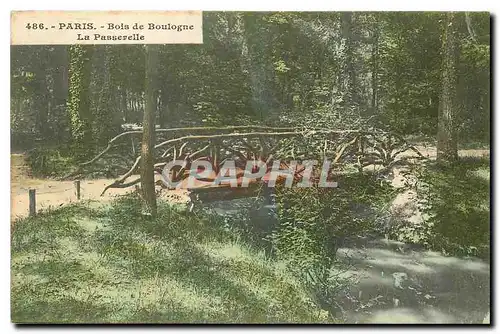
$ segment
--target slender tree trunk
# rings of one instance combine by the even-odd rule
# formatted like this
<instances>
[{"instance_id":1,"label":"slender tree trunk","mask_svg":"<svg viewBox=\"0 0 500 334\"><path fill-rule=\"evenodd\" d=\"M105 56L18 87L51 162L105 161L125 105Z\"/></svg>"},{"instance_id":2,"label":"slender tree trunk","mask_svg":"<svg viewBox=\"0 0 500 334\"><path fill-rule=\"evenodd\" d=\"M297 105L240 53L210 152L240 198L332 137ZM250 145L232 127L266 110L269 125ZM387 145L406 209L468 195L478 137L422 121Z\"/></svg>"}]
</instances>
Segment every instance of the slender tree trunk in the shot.
<instances>
[{"instance_id":1,"label":"slender tree trunk","mask_svg":"<svg viewBox=\"0 0 500 334\"><path fill-rule=\"evenodd\" d=\"M53 96L55 100L55 107L62 107L66 104L66 100L68 96L68 47L64 45L55 46L55 50L54 54L55 58L55 63L58 65L55 65L54 84L54 89Z\"/></svg>"},{"instance_id":2,"label":"slender tree trunk","mask_svg":"<svg viewBox=\"0 0 500 334\"><path fill-rule=\"evenodd\" d=\"M158 54L156 45L146 45L146 69L145 92L145 106L143 122L143 135L141 149L141 184L143 197L145 205L145 212L153 218L156 218L157 208L154 179L154 147L155 133L156 99L155 89L156 87L157 60Z\"/></svg>"},{"instance_id":3,"label":"slender tree trunk","mask_svg":"<svg viewBox=\"0 0 500 334\"><path fill-rule=\"evenodd\" d=\"M41 47L37 59L38 64L35 67L35 80L34 101L36 124L36 128L41 140L45 140L49 132L48 125L48 109L49 95L47 78L48 58L49 56L47 47Z\"/></svg>"},{"instance_id":4,"label":"slender tree trunk","mask_svg":"<svg viewBox=\"0 0 500 334\"><path fill-rule=\"evenodd\" d=\"M161 90L160 94L161 108L159 111L159 119L160 127L163 128L167 128L168 126L167 122L169 117L169 113L170 109L169 108L169 104L168 93L166 85L164 85Z\"/></svg>"},{"instance_id":5,"label":"slender tree trunk","mask_svg":"<svg viewBox=\"0 0 500 334\"><path fill-rule=\"evenodd\" d=\"M272 65L266 54L267 46L267 41L269 41L269 32L259 27L262 23L259 17L262 14L254 14L246 13L242 15L242 65L249 74L249 78L252 95L251 104L256 116L262 121L275 117L278 107L275 101L275 87L273 81L274 79L272 75L273 71Z\"/></svg>"},{"instance_id":6,"label":"slender tree trunk","mask_svg":"<svg viewBox=\"0 0 500 334\"><path fill-rule=\"evenodd\" d=\"M379 23L377 17L374 26L373 42L372 49L372 98L371 105L373 114L376 115L378 112L378 81L379 59L378 61L379 55Z\"/></svg>"},{"instance_id":7,"label":"slender tree trunk","mask_svg":"<svg viewBox=\"0 0 500 334\"><path fill-rule=\"evenodd\" d=\"M42 65L36 73L35 75L36 79L36 91L34 97L36 116L36 127L41 139L44 140L47 136L49 131L48 126L48 104L49 100L47 88L47 84L45 67Z\"/></svg>"},{"instance_id":8,"label":"slender tree trunk","mask_svg":"<svg viewBox=\"0 0 500 334\"><path fill-rule=\"evenodd\" d=\"M353 23L352 21L353 13L349 12L344 12L341 19L342 31L342 35L345 42L345 59L344 76L345 103L344 107L346 112L348 112L350 108L358 109L359 99L355 67L354 40Z\"/></svg>"},{"instance_id":9,"label":"slender tree trunk","mask_svg":"<svg viewBox=\"0 0 500 334\"><path fill-rule=\"evenodd\" d=\"M52 60L55 70L53 74L53 90L52 95L53 101L49 115L53 114L51 120L57 119L59 121L52 124L52 132L51 139L58 142L65 142L68 138L66 135L66 124L67 118L61 113L66 110L65 107L67 102L68 94L68 46L62 45L56 45L54 49Z\"/></svg>"},{"instance_id":10,"label":"slender tree trunk","mask_svg":"<svg viewBox=\"0 0 500 334\"><path fill-rule=\"evenodd\" d=\"M122 86L120 86L120 98L121 108L123 112L123 117L124 123L129 123L131 122L130 109L128 103L126 88Z\"/></svg>"},{"instance_id":11,"label":"slender tree trunk","mask_svg":"<svg viewBox=\"0 0 500 334\"><path fill-rule=\"evenodd\" d=\"M457 128L456 124L459 104L457 100L458 79L457 70L459 51L457 43L456 29L457 21L457 13L450 12L446 14L445 25L445 30L443 38L442 88L438 119L437 150L437 157L438 161L453 161L458 159L457 142Z\"/></svg>"}]
</instances>

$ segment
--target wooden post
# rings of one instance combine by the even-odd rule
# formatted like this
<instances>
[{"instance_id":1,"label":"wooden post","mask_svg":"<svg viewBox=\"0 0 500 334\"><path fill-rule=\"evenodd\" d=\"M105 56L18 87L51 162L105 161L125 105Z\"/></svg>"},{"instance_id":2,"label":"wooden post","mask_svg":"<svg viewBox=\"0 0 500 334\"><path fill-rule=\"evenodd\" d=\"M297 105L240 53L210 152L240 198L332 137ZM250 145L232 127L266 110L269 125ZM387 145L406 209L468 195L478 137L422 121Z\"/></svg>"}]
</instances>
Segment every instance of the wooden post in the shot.
<instances>
[{"instance_id":1,"label":"wooden post","mask_svg":"<svg viewBox=\"0 0 500 334\"><path fill-rule=\"evenodd\" d=\"M31 216L35 216L36 214L36 190L34 189L29 189L29 215Z\"/></svg>"},{"instance_id":2,"label":"wooden post","mask_svg":"<svg viewBox=\"0 0 500 334\"><path fill-rule=\"evenodd\" d=\"M74 181L74 182L76 190L77 201L78 200L80 200L80 180L78 180Z\"/></svg>"}]
</instances>

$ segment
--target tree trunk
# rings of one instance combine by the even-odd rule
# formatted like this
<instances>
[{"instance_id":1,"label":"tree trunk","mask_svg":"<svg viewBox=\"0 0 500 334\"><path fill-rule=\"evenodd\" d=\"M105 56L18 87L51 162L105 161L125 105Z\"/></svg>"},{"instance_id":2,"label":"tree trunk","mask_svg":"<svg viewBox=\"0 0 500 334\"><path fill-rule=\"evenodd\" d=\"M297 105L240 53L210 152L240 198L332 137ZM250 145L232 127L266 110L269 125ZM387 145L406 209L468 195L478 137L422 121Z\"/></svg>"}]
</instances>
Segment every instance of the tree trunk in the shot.
<instances>
[{"instance_id":1,"label":"tree trunk","mask_svg":"<svg viewBox=\"0 0 500 334\"><path fill-rule=\"evenodd\" d=\"M378 62L379 54L379 23L377 18L375 18L373 38L372 53L372 97L371 106L373 114L377 116L378 110L378 80L379 60Z\"/></svg>"},{"instance_id":2,"label":"tree trunk","mask_svg":"<svg viewBox=\"0 0 500 334\"><path fill-rule=\"evenodd\" d=\"M92 127L93 133L93 138L97 144L107 140L116 132L115 123L115 110L113 102L111 83L110 64L111 57L110 52L110 47L106 45L100 45L95 47L94 58L94 63L93 65L96 69L94 77L96 93L93 95L98 97L93 102L94 106L93 111L93 123Z\"/></svg>"},{"instance_id":3,"label":"tree trunk","mask_svg":"<svg viewBox=\"0 0 500 334\"><path fill-rule=\"evenodd\" d=\"M77 45L73 45L69 47L69 57L70 61L69 66L69 88L67 106L70 120L72 140L75 148L75 156L85 159L92 150L92 138L91 129L92 117L90 107L90 99L89 92L91 68L90 64L91 50L91 46Z\"/></svg>"},{"instance_id":4,"label":"tree trunk","mask_svg":"<svg viewBox=\"0 0 500 334\"><path fill-rule=\"evenodd\" d=\"M48 113L49 93L47 85L47 73L49 53L46 47L41 47L37 55L35 70L34 83L34 100L36 128L39 135L39 139L44 140L50 132L48 128Z\"/></svg>"},{"instance_id":5,"label":"tree trunk","mask_svg":"<svg viewBox=\"0 0 500 334\"><path fill-rule=\"evenodd\" d=\"M49 100L47 86L46 74L45 67L41 66L36 72L35 76L36 80L36 89L34 95L34 102L36 114L36 128L41 140L47 139L48 133L48 126Z\"/></svg>"},{"instance_id":6,"label":"tree trunk","mask_svg":"<svg viewBox=\"0 0 500 334\"><path fill-rule=\"evenodd\" d=\"M143 122L143 135L141 149L141 184L146 214L151 215L152 218L156 218L157 208L154 179L154 146L155 134L156 98L155 90L156 86L157 60L157 45L146 45L146 69L145 92L145 106Z\"/></svg>"},{"instance_id":7,"label":"tree trunk","mask_svg":"<svg viewBox=\"0 0 500 334\"><path fill-rule=\"evenodd\" d=\"M68 118L66 112L66 107L68 95L68 46L64 45L59 45L55 46L51 58L52 66L54 67L53 78L53 84L52 101L49 113L49 121L51 124L51 140L59 143L68 141L68 139L66 128Z\"/></svg>"},{"instance_id":8,"label":"tree trunk","mask_svg":"<svg viewBox=\"0 0 500 334\"><path fill-rule=\"evenodd\" d=\"M345 96L344 105L345 112L349 112L351 108L359 112L359 97L356 77L354 48L355 48L354 42L353 21L353 13L349 12L343 12L341 18L342 34L345 44L345 65L343 70L344 80L344 86L343 88Z\"/></svg>"},{"instance_id":9,"label":"tree trunk","mask_svg":"<svg viewBox=\"0 0 500 334\"><path fill-rule=\"evenodd\" d=\"M250 85L252 94L251 102L255 115L262 121L275 118L278 107L275 101L275 88L273 82L274 79L272 75L274 71L271 61L266 53L268 48L269 34L265 29L261 28L262 23L260 18L261 14L247 13L242 15L242 63L242 70L248 72Z\"/></svg>"},{"instance_id":10,"label":"tree trunk","mask_svg":"<svg viewBox=\"0 0 500 334\"><path fill-rule=\"evenodd\" d=\"M55 100L55 107L57 108L65 106L68 95L68 50L67 52L68 47L64 45L58 45L54 47L55 49L55 68L54 89L53 96Z\"/></svg>"},{"instance_id":11,"label":"tree trunk","mask_svg":"<svg viewBox=\"0 0 500 334\"><path fill-rule=\"evenodd\" d=\"M167 128L168 126L167 122L169 117L169 106L168 91L166 85L164 85L161 90L160 94L161 108L159 111L159 123L161 128Z\"/></svg>"},{"instance_id":12,"label":"tree trunk","mask_svg":"<svg viewBox=\"0 0 500 334\"><path fill-rule=\"evenodd\" d=\"M120 107L123 113L123 119L124 123L130 123L131 121L130 111L128 103L127 96L126 88L122 86L120 86Z\"/></svg>"},{"instance_id":13,"label":"tree trunk","mask_svg":"<svg viewBox=\"0 0 500 334\"><path fill-rule=\"evenodd\" d=\"M437 152L437 157L438 161L453 161L458 159L457 142L457 128L456 123L458 112L457 90L458 80L457 70L459 51L457 43L456 29L457 23L457 13L450 12L446 14L445 25L445 31L443 37L443 45L442 50L443 54L442 73L442 87L440 105L438 117Z\"/></svg>"}]
</instances>

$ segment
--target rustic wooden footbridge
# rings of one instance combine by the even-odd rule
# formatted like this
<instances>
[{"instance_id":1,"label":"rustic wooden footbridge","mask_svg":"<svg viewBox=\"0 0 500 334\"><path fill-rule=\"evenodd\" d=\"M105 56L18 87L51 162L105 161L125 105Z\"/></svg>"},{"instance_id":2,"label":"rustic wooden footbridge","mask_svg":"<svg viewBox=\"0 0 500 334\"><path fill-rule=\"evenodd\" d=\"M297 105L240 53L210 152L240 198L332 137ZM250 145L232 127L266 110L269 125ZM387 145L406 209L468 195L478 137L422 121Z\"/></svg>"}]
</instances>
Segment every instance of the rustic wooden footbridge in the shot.
<instances>
[{"instance_id":1,"label":"rustic wooden footbridge","mask_svg":"<svg viewBox=\"0 0 500 334\"><path fill-rule=\"evenodd\" d=\"M163 168L169 161L182 160L186 162L184 166L178 166L172 170L171 179L179 182L188 177L189 164L198 160L208 161L216 173L227 159L234 160L240 169L248 161L264 161L269 168L278 159L286 165L287 161L323 160L328 159L333 173L340 172L348 165L362 172L365 167L376 164L380 173L409 158L402 153L411 150L416 158L423 158L422 154L401 136L395 133L374 129L370 130L352 129L341 130L318 128L312 129L308 128L280 127L253 125L242 126L206 127L155 128L156 141L155 148L155 171L161 174ZM125 131L111 139L103 150L92 159L81 164L77 170L66 176L66 178L84 175L89 167L127 139L131 139L133 153L137 152L135 145L139 142L136 137L142 135L142 127L134 125L121 126ZM136 177L140 164L141 156L138 154L128 170L111 184L104 188L102 194L111 188L123 188L133 186L140 182L140 177ZM211 192L227 188L227 185L210 186L206 183L202 182L187 190L197 192ZM248 190L230 189L235 194L248 192ZM258 183L263 180L254 180Z\"/></svg>"}]
</instances>

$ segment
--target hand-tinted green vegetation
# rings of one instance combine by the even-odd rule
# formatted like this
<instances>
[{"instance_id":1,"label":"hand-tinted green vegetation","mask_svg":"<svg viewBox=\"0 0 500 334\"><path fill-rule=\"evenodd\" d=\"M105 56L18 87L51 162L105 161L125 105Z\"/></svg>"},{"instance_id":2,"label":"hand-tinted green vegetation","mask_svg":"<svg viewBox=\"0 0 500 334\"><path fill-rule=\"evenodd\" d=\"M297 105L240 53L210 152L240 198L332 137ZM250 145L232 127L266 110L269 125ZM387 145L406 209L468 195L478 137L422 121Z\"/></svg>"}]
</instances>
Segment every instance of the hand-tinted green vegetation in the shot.
<instances>
[{"instance_id":1,"label":"hand-tinted green vegetation","mask_svg":"<svg viewBox=\"0 0 500 334\"><path fill-rule=\"evenodd\" d=\"M447 254L473 255L488 259L490 252L490 163L489 158L472 157L464 157L454 164L432 164L417 168L418 182L414 188L420 196L418 205L420 209L426 216L425 222L421 225L407 224L394 232L394 237L406 241L422 243L433 249L439 250Z\"/></svg>"},{"instance_id":2,"label":"hand-tinted green vegetation","mask_svg":"<svg viewBox=\"0 0 500 334\"><path fill-rule=\"evenodd\" d=\"M11 148L24 154L32 176L40 178L66 176L85 178L140 174L142 197L125 197L109 204L79 203L14 222L12 236L12 318L14 322L261 322L340 322L344 314L340 295L356 283L340 274L347 271L337 252L354 240L389 238L449 255L489 258L490 228L490 17L488 13L316 12L206 12L203 18L203 45L157 45L11 46ZM169 152L154 149L154 144L168 134L153 130L156 124L162 130L179 127L216 127L214 133L226 126L260 126L293 128L303 136L282 138L275 159L295 159L299 152L318 160L336 160L346 150L315 130L356 130L342 133L374 133L373 148L357 136L333 171L339 188L277 188L274 216L263 209L271 197L269 192L235 215L215 215L202 210L187 211L160 201L157 210L153 167ZM380 162L367 166L360 162L358 151L373 149ZM123 131L125 124L136 124L135 132L108 143ZM428 159L408 156L407 149L416 145ZM380 298L376 294L356 310L375 306ZM384 306L404 307L394 293ZM434 296L419 291L418 300L426 305ZM405 149L391 145L391 137L406 140ZM412 210L400 209L401 216L394 210L399 199ZM93 157L109 145L106 155L94 161ZM392 267L399 278L411 276ZM380 268L382 282L391 275ZM392 179L403 175L403 186ZM354 306L353 296L343 295ZM174 156L183 149L173 146Z\"/></svg>"},{"instance_id":3,"label":"hand-tinted green vegetation","mask_svg":"<svg viewBox=\"0 0 500 334\"><path fill-rule=\"evenodd\" d=\"M291 124L340 128L352 128L362 124L386 128L405 135L411 134L426 135L435 138L443 72L443 34L449 20L444 13L268 13L206 12L204 16L204 43L200 45L159 45L155 71L158 77L155 87L157 99L157 123L162 127L174 127L184 124L196 125ZM145 47L141 45L115 45L111 46L12 46L12 146L20 148L38 148L40 144L53 146L80 145L83 134L90 136L84 146L92 152L102 148L110 138L120 132L121 123L141 123L143 118L145 79ZM461 143L489 141L490 63L489 59L490 19L488 13L455 14L453 25L459 58L456 62L457 87L456 126Z\"/></svg>"},{"instance_id":4,"label":"hand-tinted green vegetation","mask_svg":"<svg viewBox=\"0 0 500 334\"><path fill-rule=\"evenodd\" d=\"M216 322L233 323L332 322L332 318L314 304L305 287L293 277L282 263L274 261L224 228L218 221L208 216L188 215L166 204L160 205L158 217L153 221L145 219L141 214L141 205L136 197L123 198L109 206L99 206L93 203L70 206L16 222L12 234L12 321L24 323L79 323L83 322L98 323L117 322L121 323Z\"/></svg>"}]
</instances>

